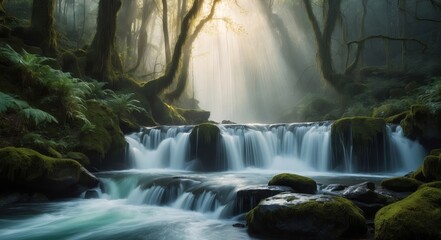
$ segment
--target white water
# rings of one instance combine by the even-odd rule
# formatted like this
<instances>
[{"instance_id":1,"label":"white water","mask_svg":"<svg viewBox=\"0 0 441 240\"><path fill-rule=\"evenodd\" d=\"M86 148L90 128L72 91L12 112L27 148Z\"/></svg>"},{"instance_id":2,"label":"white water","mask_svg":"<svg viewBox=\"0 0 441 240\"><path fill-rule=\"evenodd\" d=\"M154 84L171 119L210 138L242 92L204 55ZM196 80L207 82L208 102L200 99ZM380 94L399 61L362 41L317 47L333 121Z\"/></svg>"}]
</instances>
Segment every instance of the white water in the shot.
<instances>
[{"instance_id":1,"label":"white water","mask_svg":"<svg viewBox=\"0 0 441 240\"><path fill-rule=\"evenodd\" d=\"M332 158L331 139L331 123L324 122L320 123L296 124L262 125L254 124L242 125L219 125L221 132L221 143L219 151L225 168L230 171L239 171L249 168L256 168L264 170L278 170L302 172L320 172L335 171L345 173L359 173L363 171L352 158L352 145L345 146L345 158L341 159L337 167L331 165ZM152 128L126 137L129 147L129 156L135 168L140 169L166 168L180 170L191 170L196 159L190 159L190 137L191 127L176 127ZM406 138L403 133L401 127L388 126L385 135L385 149L382 166L370 166L365 173L382 172L408 172L414 170L420 165L425 153L424 148L417 142Z\"/></svg>"}]
</instances>

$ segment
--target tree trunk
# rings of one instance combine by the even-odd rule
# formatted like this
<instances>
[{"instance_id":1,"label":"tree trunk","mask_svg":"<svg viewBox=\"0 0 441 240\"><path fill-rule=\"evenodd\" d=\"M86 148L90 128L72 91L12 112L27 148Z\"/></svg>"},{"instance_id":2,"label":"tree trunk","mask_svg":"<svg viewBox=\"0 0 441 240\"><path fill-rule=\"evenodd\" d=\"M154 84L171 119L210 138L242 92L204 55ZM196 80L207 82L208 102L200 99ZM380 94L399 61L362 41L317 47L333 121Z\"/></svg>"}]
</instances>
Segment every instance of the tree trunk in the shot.
<instances>
[{"instance_id":1,"label":"tree trunk","mask_svg":"<svg viewBox=\"0 0 441 240\"><path fill-rule=\"evenodd\" d=\"M324 7L324 14L323 31L320 30L320 27L317 19L313 12L312 5L310 0L303 0L306 10L309 19L312 25L317 45L318 50L317 51L316 59L323 78L324 80L337 90L339 90L340 84L341 84L340 79L335 72L333 66L333 62L331 54L331 44L332 40L331 38L336 25L337 20L340 15L340 10L341 0L333 0L332 3L329 1L323 1Z\"/></svg>"},{"instance_id":2,"label":"tree trunk","mask_svg":"<svg viewBox=\"0 0 441 240\"><path fill-rule=\"evenodd\" d=\"M116 21L117 13L121 5L121 0L100 0L99 5L97 23L97 30L91 45L88 51L87 57L86 74L98 80L103 81L112 82L112 73L111 71L112 63L118 65L119 58L117 54L114 46L116 30Z\"/></svg>"},{"instance_id":3,"label":"tree trunk","mask_svg":"<svg viewBox=\"0 0 441 240\"><path fill-rule=\"evenodd\" d=\"M163 90L171 85L176 74L178 70L180 60L182 56L184 50L183 49L188 37L190 29L193 23L194 18L198 15L201 9L203 4L203 0L195 0L191 8L185 17L182 23L180 34L176 43L174 50L172 59L169 65L168 64L164 75L156 79L150 81L146 83L143 87L145 95L152 100L156 99L158 94L160 94Z\"/></svg>"},{"instance_id":4,"label":"tree trunk","mask_svg":"<svg viewBox=\"0 0 441 240\"><path fill-rule=\"evenodd\" d=\"M170 62L171 54L169 37L168 26L168 11L167 0L162 0L163 10L163 18L162 16L163 29L165 48L166 64L169 64Z\"/></svg>"},{"instance_id":5,"label":"tree trunk","mask_svg":"<svg viewBox=\"0 0 441 240\"><path fill-rule=\"evenodd\" d=\"M185 48L182 60L182 64L179 76L178 76L176 89L169 93L165 96L170 100L174 100L179 98L183 93L188 82L189 69L191 58L192 50L192 46L198 35L201 31L206 23L213 18L216 6L221 0L214 0L210 11L209 15L199 22L194 31L189 37L185 45Z\"/></svg>"},{"instance_id":6,"label":"tree trunk","mask_svg":"<svg viewBox=\"0 0 441 240\"><path fill-rule=\"evenodd\" d=\"M399 0L399 12L400 32L400 37L402 38L406 38L407 32L407 20L406 5L406 1L404 0ZM408 67L408 56L407 58L408 52L407 45L406 41L402 41L402 69L403 71L407 71Z\"/></svg>"},{"instance_id":7,"label":"tree trunk","mask_svg":"<svg viewBox=\"0 0 441 240\"><path fill-rule=\"evenodd\" d=\"M148 0L144 0L143 5L142 23L141 24L138 43L138 47L137 51L138 51L136 65L128 72L132 72L136 71L140 64L146 53L148 41L147 36L147 29L150 18L152 15L153 11L153 7L154 1Z\"/></svg>"},{"instance_id":8,"label":"tree trunk","mask_svg":"<svg viewBox=\"0 0 441 240\"><path fill-rule=\"evenodd\" d=\"M5 14L5 12L3 4L4 0L0 0L0 16L4 16Z\"/></svg>"},{"instance_id":9,"label":"tree trunk","mask_svg":"<svg viewBox=\"0 0 441 240\"><path fill-rule=\"evenodd\" d=\"M32 8L31 25L29 29L29 35L27 41L28 42L41 48L44 54L51 56L55 56L57 47L56 40L56 36L54 28L54 20L55 0L34 0L33 3Z\"/></svg>"}]
</instances>

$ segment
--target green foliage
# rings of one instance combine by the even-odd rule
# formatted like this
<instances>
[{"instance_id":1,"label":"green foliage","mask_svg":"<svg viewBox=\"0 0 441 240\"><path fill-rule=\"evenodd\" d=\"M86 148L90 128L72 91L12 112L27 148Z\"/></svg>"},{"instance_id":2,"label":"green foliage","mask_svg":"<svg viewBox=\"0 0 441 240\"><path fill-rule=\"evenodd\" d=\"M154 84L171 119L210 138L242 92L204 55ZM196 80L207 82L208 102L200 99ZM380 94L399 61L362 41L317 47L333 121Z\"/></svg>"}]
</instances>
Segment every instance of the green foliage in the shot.
<instances>
[{"instance_id":1,"label":"green foliage","mask_svg":"<svg viewBox=\"0 0 441 240\"><path fill-rule=\"evenodd\" d=\"M120 116L124 116L133 112L145 112L147 111L143 108L136 105L140 103L138 100L132 98L134 94L133 93L125 94L119 94L112 92L109 97L105 102L108 107L115 113Z\"/></svg>"},{"instance_id":2,"label":"green foliage","mask_svg":"<svg viewBox=\"0 0 441 240\"><path fill-rule=\"evenodd\" d=\"M7 94L0 92L0 114L5 112L9 109L13 110L16 112L24 119L30 120L34 122L36 126L46 123L59 123L55 117L48 113L39 109L33 108L26 102L22 100L17 99Z\"/></svg>"}]
</instances>

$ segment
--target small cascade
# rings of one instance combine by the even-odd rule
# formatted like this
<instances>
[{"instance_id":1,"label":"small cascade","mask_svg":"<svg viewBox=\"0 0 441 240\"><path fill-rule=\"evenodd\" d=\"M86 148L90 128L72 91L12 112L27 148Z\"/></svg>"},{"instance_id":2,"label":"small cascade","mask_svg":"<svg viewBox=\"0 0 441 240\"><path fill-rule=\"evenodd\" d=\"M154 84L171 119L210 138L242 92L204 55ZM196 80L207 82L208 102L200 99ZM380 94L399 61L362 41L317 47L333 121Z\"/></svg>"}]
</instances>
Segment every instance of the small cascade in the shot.
<instances>
[{"instance_id":1,"label":"small cascade","mask_svg":"<svg viewBox=\"0 0 441 240\"><path fill-rule=\"evenodd\" d=\"M316 123L300 123L267 125L257 124L237 125L239 124L217 125L220 130L220 141L216 143L217 154L207 163L214 166L214 171L240 171L252 168L301 172L324 172L333 171L345 173L368 173L391 172L402 172L414 170L420 163L424 155L424 149L418 142L405 138L400 126L387 125L383 134L369 146L354 148L351 142L346 140L338 143L341 153L341 159L335 159L331 142L331 132L332 122L318 122ZM200 165L193 153L190 136L193 126L161 127L147 128L140 132L125 136L130 147L129 156L134 168L141 169L164 168L180 170L201 170Z\"/></svg>"}]
</instances>

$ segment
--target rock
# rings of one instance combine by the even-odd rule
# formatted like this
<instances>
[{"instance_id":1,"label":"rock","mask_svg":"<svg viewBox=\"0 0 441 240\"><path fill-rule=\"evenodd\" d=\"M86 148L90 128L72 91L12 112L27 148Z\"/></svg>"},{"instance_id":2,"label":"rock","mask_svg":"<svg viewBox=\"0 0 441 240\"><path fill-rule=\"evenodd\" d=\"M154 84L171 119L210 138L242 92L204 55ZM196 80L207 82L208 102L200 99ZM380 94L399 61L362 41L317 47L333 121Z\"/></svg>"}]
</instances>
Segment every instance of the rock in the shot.
<instances>
[{"instance_id":1,"label":"rock","mask_svg":"<svg viewBox=\"0 0 441 240\"><path fill-rule=\"evenodd\" d=\"M331 184L327 185L324 189L323 187L322 191L327 192L337 192L342 191L348 187L348 186L340 184Z\"/></svg>"},{"instance_id":2,"label":"rock","mask_svg":"<svg viewBox=\"0 0 441 240\"><path fill-rule=\"evenodd\" d=\"M86 115L95 128L82 130L80 133L78 144L75 148L75 151L83 153L88 157L92 168L105 169L121 169L126 167L126 164L123 162L126 143L124 136L119 126L119 121L117 117L108 107L101 103L93 100L87 100L87 110Z\"/></svg>"},{"instance_id":3,"label":"rock","mask_svg":"<svg viewBox=\"0 0 441 240\"><path fill-rule=\"evenodd\" d=\"M292 192L292 188L284 186L270 186L262 185L260 186L252 186L240 189L237 192L235 211L236 214L239 214L247 212L258 205L258 203L264 199L278 194L284 192Z\"/></svg>"},{"instance_id":4,"label":"rock","mask_svg":"<svg viewBox=\"0 0 441 240\"><path fill-rule=\"evenodd\" d=\"M95 199L99 198L99 195L97 191L95 190L87 190L85 193L85 194L84 198L87 199Z\"/></svg>"},{"instance_id":5,"label":"rock","mask_svg":"<svg viewBox=\"0 0 441 240\"><path fill-rule=\"evenodd\" d=\"M412 178L406 177L395 177L397 178L386 179L381 182L381 186L387 189L399 192L412 192L416 191L423 182L420 181Z\"/></svg>"},{"instance_id":6,"label":"rock","mask_svg":"<svg viewBox=\"0 0 441 240\"><path fill-rule=\"evenodd\" d=\"M431 150L429 155L438 156L440 156L441 154L441 149L433 149Z\"/></svg>"},{"instance_id":7,"label":"rock","mask_svg":"<svg viewBox=\"0 0 441 240\"><path fill-rule=\"evenodd\" d=\"M424 182L428 181L427 180L423 173L423 166L420 166L417 170L411 173L409 177L410 177L417 180Z\"/></svg>"},{"instance_id":8,"label":"rock","mask_svg":"<svg viewBox=\"0 0 441 240\"><path fill-rule=\"evenodd\" d=\"M218 146L220 143L221 136L220 135L220 129L216 125L209 123L205 123L194 127L191 132L190 137L191 154L192 158L196 158L198 161L198 166L195 166L196 170L209 171L226 170L227 166L220 160L218 152L219 150Z\"/></svg>"},{"instance_id":9,"label":"rock","mask_svg":"<svg viewBox=\"0 0 441 240\"><path fill-rule=\"evenodd\" d=\"M210 116L210 112L208 111L203 110L187 109L176 108L177 112L183 116L186 120L188 124L199 124L203 123L208 122Z\"/></svg>"},{"instance_id":10,"label":"rock","mask_svg":"<svg viewBox=\"0 0 441 240\"><path fill-rule=\"evenodd\" d=\"M354 117L350 118L343 118L336 121L332 124L331 135L331 143L333 151L333 158L331 162L332 169L348 169L350 166L353 172L372 172L385 171L389 170L388 166L384 167L384 162L387 162L385 158L387 149L385 148L386 130L386 125L384 119L380 118L358 117ZM351 161L351 166L347 165L346 161ZM346 156L352 156L352 159L346 159ZM352 148L348 148L347 146L352 146Z\"/></svg>"},{"instance_id":11,"label":"rock","mask_svg":"<svg viewBox=\"0 0 441 240\"><path fill-rule=\"evenodd\" d=\"M66 154L66 158L72 159L80 163L82 166L87 167L90 163L90 162L87 156L84 154L80 152L69 152Z\"/></svg>"},{"instance_id":12,"label":"rock","mask_svg":"<svg viewBox=\"0 0 441 240\"><path fill-rule=\"evenodd\" d=\"M428 149L432 148L437 147L441 145L441 109L434 110L424 105L412 105L410 111L405 118L401 121L401 125L406 136L413 138L418 138Z\"/></svg>"},{"instance_id":13,"label":"rock","mask_svg":"<svg viewBox=\"0 0 441 240\"><path fill-rule=\"evenodd\" d=\"M92 188L98 186L98 179L91 174L76 161L69 159L54 158L43 155L33 150L24 148L7 147L0 149L0 188L6 192L20 191L27 192L40 192L50 197L73 197L88 188Z\"/></svg>"},{"instance_id":14,"label":"rock","mask_svg":"<svg viewBox=\"0 0 441 240\"><path fill-rule=\"evenodd\" d=\"M430 155L425 157L422 170L424 176L427 181L430 181L441 180L441 156L436 156Z\"/></svg>"},{"instance_id":15,"label":"rock","mask_svg":"<svg viewBox=\"0 0 441 240\"><path fill-rule=\"evenodd\" d=\"M264 200L255 208L246 214L249 233L265 236L276 237L285 237L291 239L339 239L342 237L355 237L365 234L366 230L365 220L361 210L348 200L340 197L324 195L314 195L290 193L282 193Z\"/></svg>"},{"instance_id":16,"label":"rock","mask_svg":"<svg viewBox=\"0 0 441 240\"><path fill-rule=\"evenodd\" d=\"M240 228L244 228L247 226L244 224L240 223L236 223L232 225L233 227Z\"/></svg>"},{"instance_id":17,"label":"rock","mask_svg":"<svg viewBox=\"0 0 441 240\"><path fill-rule=\"evenodd\" d=\"M395 124L400 124L402 120L406 117L409 112L410 111L406 111L401 113L385 118L387 119L384 120L388 123Z\"/></svg>"},{"instance_id":18,"label":"rock","mask_svg":"<svg viewBox=\"0 0 441 240\"><path fill-rule=\"evenodd\" d=\"M269 181L268 185L286 186L292 188L294 192L301 193L305 193L312 194L316 193L317 189L317 187L316 183L313 179L306 177L294 174L287 173L283 173L275 176Z\"/></svg>"},{"instance_id":19,"label":"rock","mask_svg":"<svg viewBox=\"0 0 441 240\"><path fill-rule=\"evenodd\" d=\"M402 240L425 239L441 239L441 189L430 187L423 187L418 190L405 199L382 208L375 216L375 239L380 240L398 239Z\"/></svg>"},{"instance_id":20,"label":"rock","mask_svg":"<svg viewBox=\"0 0 441 240\"><path fill-rule=\"evenodd\" d=\"M356 185L350 186L344 191L342 196L351 200L353 200L364 203L371 204L382 203L382 204L387 202L387 197L384 196L374 191L375 189L375 184L371 182L366 182Z\"/></svg>"},{"instance_id":21,"label":"rock","mask_svg":"<svg viewBox=\"0 0 441 240\"><path fill-rule=\"evenodd\" d=\"M420 186L420 188L426 187L430 187L437 188L441 189L441 181L435 181L433 182L427 183Z\"/></svg>"},{"instance_id":22,"label":"rock","mask_svg":"<svg viewBox=\"0 0 441 240\"><path fill-rule=\"evenodd\" d=\"M34 203L42 203L47 202L50 200L45 195L38 193L34 193L34 194L30 196L29 202Z\"/></svg>"}]
</instances>

